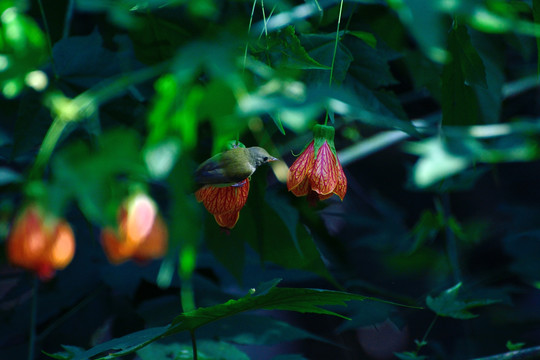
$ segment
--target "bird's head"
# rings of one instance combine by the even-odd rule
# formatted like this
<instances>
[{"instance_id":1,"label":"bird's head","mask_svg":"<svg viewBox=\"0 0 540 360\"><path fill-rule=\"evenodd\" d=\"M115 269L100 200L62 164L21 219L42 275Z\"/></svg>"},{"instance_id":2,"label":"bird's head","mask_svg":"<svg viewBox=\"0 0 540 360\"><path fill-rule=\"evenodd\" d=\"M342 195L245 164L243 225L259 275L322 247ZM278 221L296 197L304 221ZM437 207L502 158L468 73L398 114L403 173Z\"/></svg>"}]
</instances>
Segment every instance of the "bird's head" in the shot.
<instances>
[{"instance_id":1,"label":"bird's head","mask_svg":"<svg viewBox=\"0 0 540 360\"><path fill-rule=\"evenodd\" d=\"M258 147L251 147L247 149L252 164L255 168L265 163L266 163L278 160L278 159L270 155L264 148Z\"/></svg>"}]
</instances>

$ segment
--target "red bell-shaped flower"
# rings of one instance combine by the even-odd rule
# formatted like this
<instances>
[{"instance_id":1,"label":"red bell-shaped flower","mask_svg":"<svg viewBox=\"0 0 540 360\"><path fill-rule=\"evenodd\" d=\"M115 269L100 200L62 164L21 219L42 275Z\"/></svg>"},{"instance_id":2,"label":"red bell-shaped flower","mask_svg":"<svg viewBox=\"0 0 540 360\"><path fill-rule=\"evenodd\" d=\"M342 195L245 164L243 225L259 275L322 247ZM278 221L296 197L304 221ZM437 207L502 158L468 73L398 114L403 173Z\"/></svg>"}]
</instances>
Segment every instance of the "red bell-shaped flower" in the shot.
<instances>
[{"instance_id":1,"label":"red bell-shaped flower","mask_svg":"<svg viewBox=\"0 0 540 360\"><path fill-rule=\"evenodd\" d=\"M321 125L314 126L314 138L290 167L288 175L287 184L288 190L297 196L306 196L321 200L327 199L334 194L338 195L342 201L347 191L347 180L341 165L337 157L334 145L334 128L329 126Z\"/></svg>"},{"instance_id":2,"label":"red bell-shaped flower","mask_svg":"<svg viewBox=\"0 0 540 360\"><path fill-rule=\"evenodd\" d=\"M27 207L17 218L11 231L7 241L7 252L9 261L14 265L33 271L43 280L47 280L53 277L56 270L60 270L66 267L72 261L75 251L75 241L73 232L70 226L65 220L59 219L50 214L46 213L38 206L34 204Z\"/></svg>"},{"instance_id":3,"label":"red bell-shaped flower","mask_svg":"<svg viewBox=\"0 0 540 360\"><path fill-rule=\"evenodd\" d=\"M125 201L119 210L118 219L118 229L106 228L102 231L101 238L102 245L110 262L114 264L118 264L130 259L137 260L143 262L148 260L162 257L167 252L168 238L167 227L159 215L157 209L157 204L144 193L138 193Z\"/></svg>"},{"instance_id":4,"label":"red bell-shaped flower","mask_svg":"<svg viewBox=\"0 0 540 360\"><path fill-rule=\"evenodd\" d=\"M214 217L216 221L221 227L231 229L235 226L239 218L240 211L245 204L246 203L249 191L249 179L246 179L236 185L222 187L210 186L204 186L195 193L197 201L202 202L205 207Z\"/></svg>"}]
</instances>

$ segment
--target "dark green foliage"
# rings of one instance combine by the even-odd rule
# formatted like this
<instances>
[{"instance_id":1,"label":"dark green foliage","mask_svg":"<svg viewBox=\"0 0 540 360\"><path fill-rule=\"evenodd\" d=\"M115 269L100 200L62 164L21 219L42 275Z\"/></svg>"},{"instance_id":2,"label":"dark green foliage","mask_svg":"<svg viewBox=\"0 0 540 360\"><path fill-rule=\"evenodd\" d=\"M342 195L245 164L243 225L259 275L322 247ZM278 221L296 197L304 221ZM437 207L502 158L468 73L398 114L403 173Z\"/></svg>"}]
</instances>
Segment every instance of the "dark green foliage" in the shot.
<instances>
[{"instance_id":1,"label":"dark green foliage","mask_svg":"<svg viewBox=\"0 0 540 360\"><path fill-rule=\"evenodd\" d=\"M540 11L539 1L457 0L244 1L208 0L175 0L59 1L0 0L0 245L0 359L192 359L196 344L199 359L249 360L356 359L470 359L510 351L511 357L534 353L539 329L540 243L538 180L540 176L540 109L538 102ZM235 227L223 230L195 197L194 170L206 159L240 141L245 146L260 146L282 161L261 166L251 177L249 194ZM70 224L75 234L77 251L71 263L48 282L34 282L32 275L11 265L6 243L19 213L33 201ZM117 227L126 197L143 191L153 199L168 230L168 251L163 259L110 264L102 247L102 228ZM331 127L335 150L348 179L347 193L343 202L335 196L319 202L315 193L299 198L287 189L287 169L312 139L316 124Z\"/></svg>"}]
</instances>

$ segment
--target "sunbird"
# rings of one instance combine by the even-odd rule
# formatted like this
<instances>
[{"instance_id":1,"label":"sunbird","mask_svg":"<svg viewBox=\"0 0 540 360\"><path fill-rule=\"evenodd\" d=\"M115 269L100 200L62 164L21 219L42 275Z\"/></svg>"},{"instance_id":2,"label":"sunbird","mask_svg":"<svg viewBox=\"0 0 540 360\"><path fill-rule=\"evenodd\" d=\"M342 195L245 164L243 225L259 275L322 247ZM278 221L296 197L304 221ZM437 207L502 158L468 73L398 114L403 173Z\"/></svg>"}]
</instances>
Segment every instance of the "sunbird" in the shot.
<instances>
[{"instance_id":1,"label":"sunbird","mask_svg":"<svg viewBox=\"0 0 540 360\"><path fill-rule=\"evenodd\" d=\"M195 182L201 186L208 185L212 185L217 187L222 186L233 186L241 182L253 174L259 165L278 160L277 158L273 157L264 149L260 147L251 147L247 148L241 147L236 147L211 157L202 163L195 172Z\"/></svg>"}]
</instances>

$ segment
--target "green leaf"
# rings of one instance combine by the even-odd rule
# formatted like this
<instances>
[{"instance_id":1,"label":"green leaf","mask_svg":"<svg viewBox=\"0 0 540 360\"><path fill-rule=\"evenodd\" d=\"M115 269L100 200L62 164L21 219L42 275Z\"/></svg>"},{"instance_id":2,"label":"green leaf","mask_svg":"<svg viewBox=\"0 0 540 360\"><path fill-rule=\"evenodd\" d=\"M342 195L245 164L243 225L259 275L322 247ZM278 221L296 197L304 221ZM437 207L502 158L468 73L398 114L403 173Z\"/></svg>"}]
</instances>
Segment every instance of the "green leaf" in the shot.
<instances>
[{"instance_id":1,"label":"green leaf","mask_svg":"<svg viewBox=\"0 0 540 360\"><path fill-rule=\"evenodd\" d=\"M458 293L462 283L460 282L453 287L446 290L436 297L427 296L426 301L427 306L439 316L450 317L458 319L469 319L479 316L467 311L470 309L477 307L490 305L499 302L500 300L485 299L477 300L470 300L464 301L458 299Z\"/></svg>"},{"instance_id":2,"label":"green leaf","mask_svg":"<svg viewBox=\"0 0 540 360\"><path fill-rule=\"evenodd\" d=\"M443 125L474 125L479 123L480 114L480 110L477 96L474 90L474 86L487 87L484 64L472 44L466 26L459 25L450 31L448 42L448 49L453 58L444 66L442 77L442 99Z\"/></svg>"},{"instance_id":3,"label":"green leaf","mask_svg":"<svg viewBox=\"0 0 540 360\"><path fill-rule=\"evenodd\" d=\"M321 307L325 305L340 305L344 306L346 301L357 300L365 300L367 297L355 294L337 291L314 289L290 288L280 288L274 287L265 294L260 296L254 296L250 294L237 300L230 300L226 303L206 308L199 308L191 312L185 313L180 315L174 319L167 334L171 334L188 330L194 330L211 322L243 312L260 309L269 310L284 310L305 313L315 313L335 316L347 319L347 317Z\"/></svg>"},{"instance_id":4,"label":"green leaf","mask_svg":"<svg viewBox=\"0 0 540 360\"><path fill-rule=\"evenodd\" d=\"M329 70L330 66L324 65L317 61L305 50L296 34L293 26L288 26L259 40L260 43L255 51L257 53L261 53L261 57L270 56L273 67L277 68L300 69L316 69Z\"/></svg>"},{"instance_id":5,"label":"green leaf","mask_svg":"<svg viewBox=\"0 0 540 360\"><path fill-rule=\"evenodd\" d=\"M536 25L540 24L540 0L533 0L532 3L532 7L534 22ZM540 75L540 36L536 36L537 52L538 59L537 60L537 73L539 77Z\"/></svg>"},{"instance_id":6,"label":"green leaf","mask_svg":"<svg viewBox=\"0 0 540 360\"><path fill-rule=\"evenodd\" d=\"M156 81L155 85L157 93L154 99L154 104L148 118L148 123L150 130L148 141L150 145L167 139L173 136L179 137L182 142L183 149L187 151L193 149L196 144L197 140L198 110L205 95L205 91L201 86L185 87L173 74L166 74Z\"/></svg>"},{"instance_id":7,"label":"green leaf","mask_svg":"<svg viewBox=\"0 0 540 360\"><path fill-rule=\"evenodd\" d=\"M436 62L442 63L447 59L447 54L444 48L444 41L445 25L444 16L439 7L439 1L409 0L393 0L388 2L398 13L402 22L407 25L410 31L424 53L431 59Z\"/></svg>"},{"instance_id":8,"label":"green leaf","mask_svg":"<svg viewBox=\"0 0 540 360\"><path fill-rule=\"evenodd\" d=\"M313 70L306 73L307 77L306 81L309 83L328 84L330 79L330 71L334 52L336 37L336 32L325 34L303 34L300 38L302 44L306 49L309 55L318 62L326 66L328 70ZM342 84L347 74L350 65L354 58L349 49L340 41L338 44L335 59L332 83L338 84ZM341 31L340 37L344 34Z\"/></svg>"},{"instance_id":9,"label":"green leaf","mask_svg":"<svg viewBox=\"0 0 540 360\"><path fill-rule=\"evenodd\" d=\"M137 351L137 355L143 360L188 360L193 359L193 350L191 344L172 343L170 344L158 344L154 343ZM202 360L249 360L246 354L241 351L233 345L221 341L199 340L197 342L198 358Z\"/></svg>"},{"instance_id":10,"label":"green leaf","mask_svg":"<svg viewBox=\"0 0 540 360\"><path fill-rule=\"evenodd\" d=\"M190 312L184 313L176 317L169 326L151 328L132 333L128 335L105 342L84 352L75 354L73 360L86 360L100 354L110 353L102 359L108 359L137 351L154 342L165 337L185 331L193 331L205 325L243 312L255 310L283 310L304 313L312 313L330 315L348 319L344 316L320 306L339 305L344 306L347 301L369 299L361 295L338 291L315 289L291 288L283 288L273 287L266 293L260 296L253 296L251 293L237 300L230 300L225 303L209 307L202 307ZM372 300L378 299L368 298Z\"/></svg>"},{"instance_id":11,"label":"green leaf","mask_svg":"<svg viewBox=\"0 0 540 360\"><path fill-rule=\"evenodd\" d=\"M106 78L121 72L119 60L119 53L106 49L103 45L103 40L97 27L92 33L86 36L71 36L63 39L56 43L53 48L53 56L56 69L60 78L68 83L86 88L89 88Z\"/></svg>"},{"instance_id":12,"label":"green leaf","mask_svg":"<svg viewBox=\"0 0 540 360\"><path fill-rule=\"evenodd\" d=\"M28 83L27 75L41 66L46 59L46 39L44 34L34 20L28 16L22 13L23 3L4 1L0 5L0 14L2 15L0 19L0 91L3 96L10 99L16 97ZM45 74L41 74L47 78Z\"/></svg>"},{"instance_id":13,"label":"green leaf","mask_svg":"<svg viewBox=\"0 0 540 360\"><path fill-rule=\"evenodd\" d=\"M508 340L505 345L508 350L510 351L514 351L521 350L525 345L525 343L523 342L513 343L512 341Z\"/></svg>"},{"instance_id":14,"label":"green leaf","mask_svg":"<svg viewBox=\"0 0 540 360\"><path fill-rule=\"evenodd\" d=\"M414 166L413 171L413 180L416 186L420 188L428 187L441 180L456 174L466 169L471 164L471 159L467 157L454 154L449 152L444 141L440 137L436 137L417 143L412 143L407 146L408 151L417 154L421 156Z\"/></svg>"},{"instance_id":15,"label":"green leaf","mask_svg":"<svg viewBox=\"0 0 540 360\"><path fill-rule=\"evenodd\" d=\"M347 33L352 35L363 41L368 45L373 48L376 48L377 42L377 40L375 36L371 33L363 31L347 31Z\"/></svg>"},{"instance_id":16,"label":"green leaf","mask_svg":"<svg viewBox=\"0 0 540 360\"><path fill-rule=\"evenodd\" d=\"M330 343L327 339L321 337L302 329L270 316L263 316L251 314L238 314L231 318L221 320L198 329L196 333L198 338L218 339L229 342L242 345L275 345L298 340L307 339Z\"/></svg>"}]
</instances>

